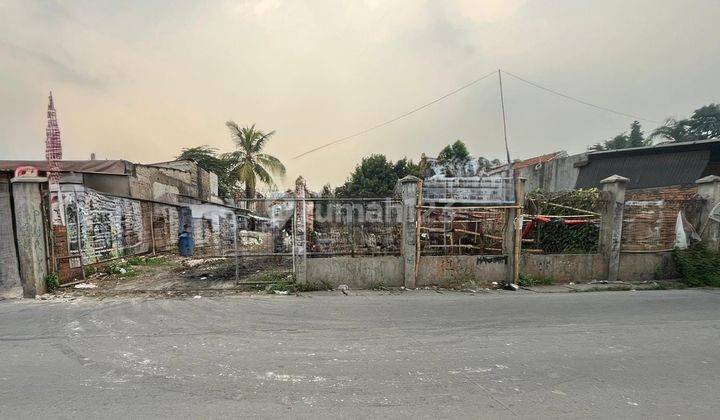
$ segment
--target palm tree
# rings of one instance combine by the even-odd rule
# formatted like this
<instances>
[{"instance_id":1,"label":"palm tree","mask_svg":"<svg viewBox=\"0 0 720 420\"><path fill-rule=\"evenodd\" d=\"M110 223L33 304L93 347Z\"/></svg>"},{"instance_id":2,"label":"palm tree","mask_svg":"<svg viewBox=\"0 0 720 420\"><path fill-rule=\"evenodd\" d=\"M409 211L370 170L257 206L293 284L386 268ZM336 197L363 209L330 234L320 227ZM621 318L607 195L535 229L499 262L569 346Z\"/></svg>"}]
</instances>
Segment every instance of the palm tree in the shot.
<instances>
[{"instance_id":1,"label":"palm tree","mask_svg":"<svg viewBox=\"0 0 720 420\"><path fill-rule=\"evenodd\" d=\"M233 121L227 121L226 125L230 131L237 150L229 153L224 157L231 162L230 174L233 180L244 184L246 198L255 198L257 180L272 187L275 184L271 175L285 176L286 167L275 157L261 152L268 141L275 133L275 131L265 132L256 129L254 125L241 127Z\"/></svg>"},{"instance_id":2,"label":"palm tree","mask_svg":"<svg viewBox=\"0 0 720 420\"><path fill-rule=\"evenodd\" d=\"M657 128L649 135L648 139L653 139L657 137L664 138L672 142L682 142L695 140L695 136L690 131L690 125L688 119L676 120L672 118L668 118L665 122L664 125Z\"/></svg>"}]
</instances>

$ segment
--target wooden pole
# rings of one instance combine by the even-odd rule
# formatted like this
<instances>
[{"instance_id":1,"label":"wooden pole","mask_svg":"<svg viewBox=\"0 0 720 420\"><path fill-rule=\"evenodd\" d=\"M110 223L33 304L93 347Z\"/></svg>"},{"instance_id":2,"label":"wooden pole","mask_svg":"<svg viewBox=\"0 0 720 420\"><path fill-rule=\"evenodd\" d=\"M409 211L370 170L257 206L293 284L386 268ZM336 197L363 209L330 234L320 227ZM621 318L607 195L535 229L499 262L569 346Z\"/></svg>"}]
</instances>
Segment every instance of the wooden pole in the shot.
<instances>
[{"instance_id":1,"label":"wooden pole","mask_svg":"<svg viewBox=\"0 0 720 420\"><path fill-rule=\"evenodd\" d=\"M513 169L512 164L510 157L508 141L507 132L506 114L505 110L503 89L502 78L502 74L500 69L498 69L499 87L501 103L502 118L503 124L504 143L505 143L507 163L508 167L508 171L512 174Z\"/></svg>"},{"instance_id":2,"label":"wooden pole","mask_svg":"<svg viewBox=\"0 0 720 420\"><path fill-rule=\"evenodd\" d=\"M600 213L598 213L586 210L568 206L558 204L554 203L546 202L543 204L559 208L562 208L571 210L575 211L589 215L598 216L600 216Z\"/></svg>"},{"instance_id":3,"label":"wooden pole","mask_svg":"<svg viewBox=\"0 0 720 420\"><path fill-rule=\"evenodd\" d=\"M520 262L522 239L522 229L523 213L522 204L524 200L524 179L516 177L515 180L515 203L517 208L515 222L514 248L513 269L513 284L518 284L520 271Z\"/></svg>"}]
</instances>

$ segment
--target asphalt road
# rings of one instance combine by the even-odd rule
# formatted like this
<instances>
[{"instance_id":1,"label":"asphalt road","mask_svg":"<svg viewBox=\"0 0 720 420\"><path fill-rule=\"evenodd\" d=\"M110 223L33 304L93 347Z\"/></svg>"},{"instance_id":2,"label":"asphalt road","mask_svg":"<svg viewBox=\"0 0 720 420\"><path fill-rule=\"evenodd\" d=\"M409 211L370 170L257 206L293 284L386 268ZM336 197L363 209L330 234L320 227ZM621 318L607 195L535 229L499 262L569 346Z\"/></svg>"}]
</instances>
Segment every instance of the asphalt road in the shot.
<instances>
[{"instance_id":1,"label":"asphalt road","mask_svg":"<svg viewBox=\"0 0 720 420\"><path fill-rule=\"evenodd\" d=\"M478 294L414 292L399 294L360 292L347 297L337 293L317 293L300 296L223 297L192 299L81 299L69 302L0 301L0 418L256 417L459 418L537 417L586 418L718 418L720 402L720 291L679 290L556 294L504 293Z\"/></svg>"}]
</instances>

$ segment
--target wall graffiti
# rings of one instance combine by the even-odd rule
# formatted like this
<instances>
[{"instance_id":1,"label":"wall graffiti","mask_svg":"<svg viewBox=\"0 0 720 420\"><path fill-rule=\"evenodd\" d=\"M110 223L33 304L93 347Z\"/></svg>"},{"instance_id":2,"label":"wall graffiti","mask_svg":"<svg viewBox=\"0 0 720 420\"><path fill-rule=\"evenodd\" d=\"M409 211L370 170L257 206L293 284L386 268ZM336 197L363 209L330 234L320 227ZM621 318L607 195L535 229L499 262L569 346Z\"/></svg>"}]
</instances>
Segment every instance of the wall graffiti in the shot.
<instances>
[{"instance_id":1,"label":"wall graffiti","mask_svg":"<svg viewBox=\"0 0 720 420\"><path fill-rule=\"evenodd\" d=\"M145 252L151 248L143 219L142 209L139 201L102 195L92 191L63 192L63 200L67 221L67 239L70 256L80 255L80 248L84 264L90 264L108 260L117 257ZM70 267L79 267L80 259L71 259ZM78 225L80 230L78 234Z\"/></svg>"},{"instance_id":2,"label":"wall graffiti","mask_svg":"<svg viewBox=\"0 0 720 420\"><path fill-rule=\"evenodd\" d=\"M195 239L197 253L230 253L233 249L235 228L234 213L230 208L210 204L179 206L124 198L106 195L84 188L63 191L63 201L66 218L66 226L53 226L53 239L56 264L61 280L68 280L80 275L79 267L103 262L116 258L156 251L173 251L177 249L179 234L184 230L192 233Z\"/></svg>"}]
</instances>

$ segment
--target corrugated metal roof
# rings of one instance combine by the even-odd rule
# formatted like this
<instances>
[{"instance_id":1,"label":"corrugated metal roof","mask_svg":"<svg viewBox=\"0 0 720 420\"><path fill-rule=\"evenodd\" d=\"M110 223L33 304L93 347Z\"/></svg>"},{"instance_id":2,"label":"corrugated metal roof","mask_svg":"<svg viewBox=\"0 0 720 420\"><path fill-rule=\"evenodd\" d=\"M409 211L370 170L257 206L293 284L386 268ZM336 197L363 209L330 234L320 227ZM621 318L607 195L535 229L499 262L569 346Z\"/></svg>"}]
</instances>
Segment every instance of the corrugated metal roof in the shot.
<instances>
[{"instance_id":1,"label":"corrugated metal roof","mask_svg":"<svg viewBox=\"0 0 720 420\"><path fill-rule=\"evenodd\" d=\"M61 171L66 172L95 173L99 173L121 175L127 174L132 167L132 163L122 160L63 160L59 162ZM32 166L41 171L47 171L48 167L48 162L44 160L40 161L3 160L1 160L0 163L0 171L13 171L20 166Z\"/></svg>"},{"instance_id":2,"label":"corrugated metal roof","mask_svg":"<svg viewBox=\"0 0 720 420\"><path fill-rule=\"evenodd\" d=\"M645 152L637 148L626 152L622 151L607 153L592 153L588 155L588 162L585 166L581 167L576 184L576 188L586 188L599 187L601 180L613 175L620 175L630 179L627 188L632 189L657 187L673 185L688 185L705 175L705 170L710 162L712 151L708 144L703 150L691 150L681 151L676 148L661 148L653 147L643 148ZM687 148L697 149L698 144L694 144Z\"/></svg>"}]
</instances>

